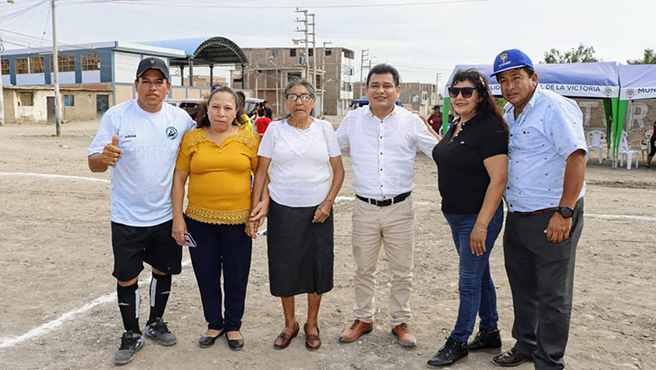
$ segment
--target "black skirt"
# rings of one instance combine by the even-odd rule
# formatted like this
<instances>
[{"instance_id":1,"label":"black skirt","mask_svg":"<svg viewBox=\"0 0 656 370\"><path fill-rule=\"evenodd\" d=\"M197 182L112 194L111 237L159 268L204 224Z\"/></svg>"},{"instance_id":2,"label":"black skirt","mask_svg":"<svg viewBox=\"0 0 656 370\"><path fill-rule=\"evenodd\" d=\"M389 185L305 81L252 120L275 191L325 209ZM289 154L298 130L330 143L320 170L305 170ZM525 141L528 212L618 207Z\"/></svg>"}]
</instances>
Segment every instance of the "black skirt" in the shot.
<instances>
[{"instance_id":1,"label":"black skirt","mask_svg":"<svg viewBox=\"0 0 656 370\"><path fill-rule=\"evenodd\" d=\"M270 288L272 295L279 297L288 297L304 293L324 294L333 288L334 233L332 208L329 216L324 223L312 223L316 207L288 207L277 203L271 200L268 213L267 236Z\"/></svg>"}]
</instances>

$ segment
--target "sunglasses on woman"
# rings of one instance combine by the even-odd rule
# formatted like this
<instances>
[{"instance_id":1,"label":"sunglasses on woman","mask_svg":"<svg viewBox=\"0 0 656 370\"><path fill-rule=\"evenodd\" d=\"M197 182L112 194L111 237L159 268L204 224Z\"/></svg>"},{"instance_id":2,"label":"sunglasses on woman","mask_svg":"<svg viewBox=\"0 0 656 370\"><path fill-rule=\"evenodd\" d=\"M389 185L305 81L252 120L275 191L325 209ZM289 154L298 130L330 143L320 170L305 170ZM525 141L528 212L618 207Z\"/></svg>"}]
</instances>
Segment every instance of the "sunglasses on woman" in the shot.
<instances>
[{"instance_id":1,"label":"sunglasses on woman","mask_svg":"<svg viewBox=\"0 0 656 370\"><path fill-rule=\"evenodd\" d=\"M477 89L473 87L450 87L448 88L449 96L452 98L456 98L461 93L463 98L469 98L473 95L473 91Z\"/></svg>"}]
</instances>

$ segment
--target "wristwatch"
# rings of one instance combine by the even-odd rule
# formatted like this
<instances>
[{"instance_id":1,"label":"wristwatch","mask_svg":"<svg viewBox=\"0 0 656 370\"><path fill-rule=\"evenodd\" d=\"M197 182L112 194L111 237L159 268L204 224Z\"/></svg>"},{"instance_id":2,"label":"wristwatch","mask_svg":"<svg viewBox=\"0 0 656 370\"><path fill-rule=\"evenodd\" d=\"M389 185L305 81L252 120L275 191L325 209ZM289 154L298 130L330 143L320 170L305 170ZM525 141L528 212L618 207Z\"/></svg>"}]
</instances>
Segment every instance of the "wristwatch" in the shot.
<instances>
[{"instance_id":1,"label":"wristwatch","mask_svg":"<svg viewBox=\"0 0 656 370\"><path fill-rule=\"evenodd\" d=\"M557 212L564 218L571 218L573 215L573 209L569 207L564 206L566 207L559 206L557 209Z\"/></svg>"}]
</instances>

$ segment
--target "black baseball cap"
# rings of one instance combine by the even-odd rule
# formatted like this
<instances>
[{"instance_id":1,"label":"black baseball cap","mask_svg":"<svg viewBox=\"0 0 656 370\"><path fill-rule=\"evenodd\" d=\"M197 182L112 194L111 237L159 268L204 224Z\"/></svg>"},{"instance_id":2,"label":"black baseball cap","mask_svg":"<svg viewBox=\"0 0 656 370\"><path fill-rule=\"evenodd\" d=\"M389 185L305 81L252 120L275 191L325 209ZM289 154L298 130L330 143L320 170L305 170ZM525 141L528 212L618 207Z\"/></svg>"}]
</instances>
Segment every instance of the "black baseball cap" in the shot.
<instances>
[{"instance_id":1,"label":"black baseball cap","mask_svg":"<svg viewBox=\"0 0 656 370\"><path fill-rule=\"evenodd\" d=\"M167 65L165 61L158 58L151 57L141 60L138 66L136 76L137 79L150 69L155 69L160 71L164 76L168 80L170 80L169 75L169 70Z\"/></svg>"}]
</instances>

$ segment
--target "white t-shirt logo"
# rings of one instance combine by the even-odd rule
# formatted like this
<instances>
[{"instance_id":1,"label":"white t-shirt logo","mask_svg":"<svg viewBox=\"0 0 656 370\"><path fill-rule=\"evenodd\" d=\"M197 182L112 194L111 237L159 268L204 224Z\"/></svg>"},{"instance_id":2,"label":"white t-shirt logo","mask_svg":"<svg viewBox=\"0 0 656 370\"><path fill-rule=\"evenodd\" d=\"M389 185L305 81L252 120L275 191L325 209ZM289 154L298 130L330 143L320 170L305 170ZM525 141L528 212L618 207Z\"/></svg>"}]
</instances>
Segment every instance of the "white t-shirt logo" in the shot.
<instances>
[{"instance_id":1,"label":"white t-shirt logo","mask_svg":"<svg viewBox=\"0 0 656 370\"><path fill-rule=\"evenodd\" d=\"M176 128L172 126L170 126L166 128L166 137L171 140L175 140L177 138L178 134L178 132Z\"/></svg>"}]
</instances>

